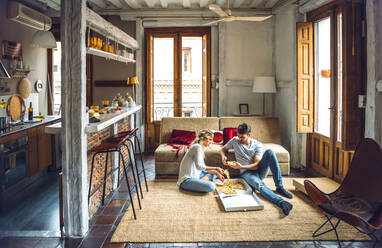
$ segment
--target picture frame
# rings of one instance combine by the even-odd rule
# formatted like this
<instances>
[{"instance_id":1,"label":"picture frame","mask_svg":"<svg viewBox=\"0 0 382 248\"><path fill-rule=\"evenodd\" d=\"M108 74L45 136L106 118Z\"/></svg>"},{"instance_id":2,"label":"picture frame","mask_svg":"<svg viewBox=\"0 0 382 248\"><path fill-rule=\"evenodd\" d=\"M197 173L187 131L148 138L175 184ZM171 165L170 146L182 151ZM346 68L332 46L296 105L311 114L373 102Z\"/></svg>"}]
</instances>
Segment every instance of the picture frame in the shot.
<instances>
[{"instance_id":1,"label":"picture frame","mask_svg":"<svg viewBox=\"0 0 382 248\"><path fill-rule=\"evenodd\" d=\"M249 114L249 106L250 105L246 104L242 103L244 104L239 104L239 113L242 114Z\"/></svg>"}]
</instances>

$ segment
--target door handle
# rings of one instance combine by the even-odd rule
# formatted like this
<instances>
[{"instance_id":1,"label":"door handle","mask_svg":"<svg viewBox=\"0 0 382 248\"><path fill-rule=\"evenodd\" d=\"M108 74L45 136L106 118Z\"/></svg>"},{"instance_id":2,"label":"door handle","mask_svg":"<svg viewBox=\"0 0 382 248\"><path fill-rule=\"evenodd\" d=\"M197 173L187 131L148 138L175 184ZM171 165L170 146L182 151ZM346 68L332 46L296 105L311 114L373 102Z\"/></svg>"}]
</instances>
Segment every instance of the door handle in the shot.
<instances>
[{"instance_id":1,"label":"door handle","mask_svg":"<svg viewBox=\"0 0 382 248\"><path fill-rule=\"evenodd\" d=\"M331 111L335 111L336 109L336 107L334 106L327 108Z\"/></svg>"}]
</instances>

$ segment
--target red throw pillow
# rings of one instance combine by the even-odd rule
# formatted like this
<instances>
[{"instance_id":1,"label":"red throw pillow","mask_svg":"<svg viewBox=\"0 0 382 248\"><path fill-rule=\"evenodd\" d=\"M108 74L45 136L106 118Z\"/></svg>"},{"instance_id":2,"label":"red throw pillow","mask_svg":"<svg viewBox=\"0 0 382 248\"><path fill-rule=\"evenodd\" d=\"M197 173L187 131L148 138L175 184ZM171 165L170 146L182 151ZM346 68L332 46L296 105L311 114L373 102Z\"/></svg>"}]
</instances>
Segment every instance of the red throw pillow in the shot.
<instances>
[{"instance_id":1,"label":"red throw pillow","mask_svg":"<svg viewBox=\"0 0 382 248\"><path fill-rule=\"evenodd\" d=\"M213 133L213 143L216 144L222 145L223 143L223 131L219 130L208 130Z\"/></svg>"},{"instance_id":2,"label":"red throw pillow","mask_svg":"<svg viewBox=\"0 0 382 248\"><path fill-rule=\"evenodd\" d=\"M173 129L171 137L168 143L169 144L185 144L187 145L192 143L192 142L195 138L195 132L191 131L183 130L179 130Z\"/></svg>"},{"instance_id":3,"label":"red throw pillow","mask_svg":"<svg viewBox=\"0 0 382 248\"><path fill-rule=\"evenodd\" d=\"M237 136L237 129L235 128L224 128L223 131L223 145L224 145L235 136Z\"/></svg>"}]
</instances>

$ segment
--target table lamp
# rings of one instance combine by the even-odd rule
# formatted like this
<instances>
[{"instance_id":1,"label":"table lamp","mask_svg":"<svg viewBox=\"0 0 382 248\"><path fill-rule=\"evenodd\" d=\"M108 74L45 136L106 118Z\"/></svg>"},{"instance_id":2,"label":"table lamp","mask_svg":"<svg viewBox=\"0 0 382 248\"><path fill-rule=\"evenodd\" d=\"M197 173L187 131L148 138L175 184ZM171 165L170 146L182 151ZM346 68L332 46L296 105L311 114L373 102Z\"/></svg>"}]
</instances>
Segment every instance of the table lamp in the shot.
<instances>
[{"instance_id":1,"label":"table lamp","mask_svg":"<svg viewBox=\"0 0 382 248\"><path fill-rule=\"evenodd\" d=\"M271 76L260 76L255 78L253 82L252 92L257 93L263 93L263 109L262 115L264 116L265 114L265 95L264 93L276 93L276 91L275 78Z\"/></svg>"},{"instance_id":2,"label":"table lamp","mask_svg":"<svg viewBox=\"0 0 382 248\"><path fill-rule=\"evenodd\" d=\"M135 85L138 85L139 83L139 82L136 76L132 76L134 77L130 77L128 82L131 86L132 84L133 89L132 87L133 96L133 100L136 101L135 96Z\"/></svg>"}]
</instances>

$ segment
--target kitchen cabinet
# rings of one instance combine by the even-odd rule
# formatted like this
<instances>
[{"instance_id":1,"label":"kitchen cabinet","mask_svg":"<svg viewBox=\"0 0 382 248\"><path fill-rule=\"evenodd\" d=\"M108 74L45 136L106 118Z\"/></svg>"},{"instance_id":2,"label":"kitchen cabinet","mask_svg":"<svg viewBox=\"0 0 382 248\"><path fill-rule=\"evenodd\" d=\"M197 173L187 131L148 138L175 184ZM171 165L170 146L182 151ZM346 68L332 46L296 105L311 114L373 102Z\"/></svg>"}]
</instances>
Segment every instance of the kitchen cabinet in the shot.
<instances>
[{"instance_id":1,"label":"kitchen cabinet","mask_svg":"<svg viewBox=\"0 0 382 248\"><path fill-rule=\"evenodd\" d=\"M37 127L29 129L28 132L28 176L32 176L46 168L47 166L51 165L53 160L52 157L52 135L45 133L45 124Z\"/></svg>"}]
</instances>

